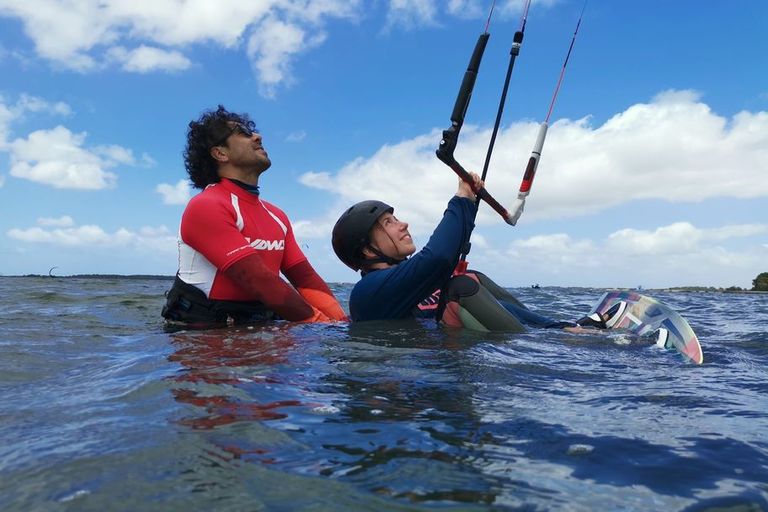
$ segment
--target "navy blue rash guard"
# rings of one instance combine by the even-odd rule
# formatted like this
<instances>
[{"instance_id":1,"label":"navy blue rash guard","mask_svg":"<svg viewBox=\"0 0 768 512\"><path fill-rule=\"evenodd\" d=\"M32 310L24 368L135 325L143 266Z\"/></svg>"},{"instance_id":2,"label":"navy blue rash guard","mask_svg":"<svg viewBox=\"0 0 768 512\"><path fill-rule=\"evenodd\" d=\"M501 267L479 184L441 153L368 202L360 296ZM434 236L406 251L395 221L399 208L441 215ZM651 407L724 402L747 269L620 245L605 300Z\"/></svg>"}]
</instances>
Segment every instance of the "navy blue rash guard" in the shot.
<instances>
[{"instance_id":1,"label":"navy blue rash guard","mask_svg":"<svg viewBox=\"0 0 768 512\"><path fill-rule=\"evenodd\" d=\"M402 263L388 268L369 272L354 286L349 298L350 317L353 322L398 319L413 317L414 307L444 285L451 275L458 261L463 247L470 237L473 228L476 209L474 201L466 198L454 196L449 202L443 217L424 248Z\"/></svg>"}]
</instances>

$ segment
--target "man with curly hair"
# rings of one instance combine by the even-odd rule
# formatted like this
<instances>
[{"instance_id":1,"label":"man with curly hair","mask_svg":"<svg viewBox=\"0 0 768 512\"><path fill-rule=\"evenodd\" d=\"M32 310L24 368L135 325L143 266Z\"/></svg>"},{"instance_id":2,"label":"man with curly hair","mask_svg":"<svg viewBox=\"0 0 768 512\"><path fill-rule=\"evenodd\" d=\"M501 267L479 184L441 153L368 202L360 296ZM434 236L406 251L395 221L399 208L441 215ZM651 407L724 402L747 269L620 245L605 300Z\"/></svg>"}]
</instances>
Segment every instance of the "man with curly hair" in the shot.
<instances>
[{"instance_id":1,"label":"man with curly hair","mask_svg":"<svg viewBox=\"0 0 768 512\"><path fill-rule=\"evenodd\" d=\"M245 114L230 113L220 104L217 110L207 111L196 121L190 122L184 155L185 167L194 186L203 190L190 200L182 216L179 237L179 269L162 312L168 322L201 325L241 323L277 319L309 322L346 320L346 315L326 283L317 274L296 242L290 221L283 211L260 197L258 183L260 175L272 165L252 120ZM280 277L281 272L291 284Z\"/></svg>"}]
</instances>

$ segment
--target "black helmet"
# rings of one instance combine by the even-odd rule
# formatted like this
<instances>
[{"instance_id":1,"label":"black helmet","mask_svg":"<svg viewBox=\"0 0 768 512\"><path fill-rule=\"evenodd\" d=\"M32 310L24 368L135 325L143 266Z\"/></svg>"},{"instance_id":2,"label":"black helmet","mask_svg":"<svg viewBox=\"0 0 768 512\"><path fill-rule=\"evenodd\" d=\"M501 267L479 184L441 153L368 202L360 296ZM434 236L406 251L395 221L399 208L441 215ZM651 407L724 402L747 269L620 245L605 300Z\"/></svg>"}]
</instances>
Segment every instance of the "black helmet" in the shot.
<instances>
[{"instance_id":1,"label":"black helmet","mask_svg":"<svg viewBox=\"0 0 768 512\"><path fill-rule=\"evenodd\" d=\"M349 267L356 271L361 268L361 250L370 243L370 232L379 217L385 213L392 213L394 208L383 202L375 200L367 200L358 203L347 209L336 222L332 232L332 246L339 259Z\"/></svg>"}]
</instances>

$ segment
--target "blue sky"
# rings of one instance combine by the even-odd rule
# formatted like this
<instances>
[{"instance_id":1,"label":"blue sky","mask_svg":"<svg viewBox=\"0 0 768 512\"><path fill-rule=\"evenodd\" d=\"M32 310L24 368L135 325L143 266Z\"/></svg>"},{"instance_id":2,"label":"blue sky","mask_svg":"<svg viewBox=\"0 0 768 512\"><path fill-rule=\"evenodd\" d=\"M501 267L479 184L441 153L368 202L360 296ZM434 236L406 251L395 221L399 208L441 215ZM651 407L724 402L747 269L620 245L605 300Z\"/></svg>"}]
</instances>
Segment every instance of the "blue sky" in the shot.
<instances>
[{"instance_id":1,"label":"blue sky","mask_svg":"<svg viewBox=\"0 0 768 512\"><path fill-rule=\"evenodd\" d=\"M327 281L354 282L357 276L336 260L330 247L330 227L344 208L361 199L378 198L394 204L398 217L409 222L418 245L425 243L456 186L455 175L433 156L442 130L447 127L457 90L476 38L483 31L489 0L252 0L248 1L0 0L0 274L46 273L54 265L57 273L173 274L176 269L176 235L182 210L191 193L181 159L187 123L218 104L252 114L274 165L261 179L262 196L287 211L309 260ZM469 262L506 286L550 285L611 287L750 286L753 277L768 269L768 50L768 1L746 0L730 3L693 0L589 1L551 124L534 186L519 224L510 228L485 205L480 211ZM511 204L559 74L582 4L581 0L533 0L486 187L505 205ZM455 156L469 169L481 169L523 1L499 1L490 27L491 36Z\"/></svg>"}]
</instances>

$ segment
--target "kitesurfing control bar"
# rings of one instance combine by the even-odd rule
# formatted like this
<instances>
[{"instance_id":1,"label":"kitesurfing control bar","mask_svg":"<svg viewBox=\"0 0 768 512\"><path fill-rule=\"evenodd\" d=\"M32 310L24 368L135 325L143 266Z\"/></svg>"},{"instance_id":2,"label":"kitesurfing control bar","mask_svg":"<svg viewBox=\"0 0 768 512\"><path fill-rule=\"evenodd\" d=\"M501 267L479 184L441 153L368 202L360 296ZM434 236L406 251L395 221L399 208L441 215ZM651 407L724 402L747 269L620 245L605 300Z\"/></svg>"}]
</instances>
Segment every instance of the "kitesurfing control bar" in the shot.
<instances>
[{"instance_id":1,"label":"kitesurfing control bar","mask_svg":"<svg viewBox=\"0 0 768 512\"><path fill-rule=\"evenodd\" d=\"M484 187L476 188L471 175L455 160L454 153L475 83L482 57L490 35L487 31L480 35L476 44L462 82L451 117L451 126L442 132L442 139L436 153L437 157L448 166L464 181L471 185L476 195L487 203L509 223L510 216L508 212Z\"/></svg>"},{"instance_id":2,"label":"kitesurfing control bar","mask_svg":"<svg viewBox=\"0 0 768 512\"><path fill-rule=\"evenodd\" d=\"M471 97L473 91L479 68L490 34L486 32L480 35L474 49L469 63L463 79L451 117L452 124L460 129L463 124L466 113Z\"/></svg>"},{"instance_id":3,"label":"kitesurfing control bar","mask_svg":"<svg viewBox=\"0 0 768 512\"><path fill-rule=\"evenodd\" d=\"M511 207L511 213L508 223L515 226L523 211L526 197L529 195L530 191L542 151L548 128L548 122L543 122L540 127L537 139L525 170L518 194Z\"/></svg>"},{"instance_id":4,"label":"kitesurfing control bar","mask_svg":"<svg viewBox=\"0 0 768 512\"><path fill-rule=\"evenodd\" d=\"M525 170L524 175L519 190L518 195L511 208L511 214L508 223L515 225L519 219L523 211L526 198L530 192L541 155L548 128L548 124L555 104L578 32L586 6L586 0L585 1L571 40L569 48L564 61L558 81L553 94L545 120L540 126L539 132L532 152Z\"/></svg>"},{"instance_id":5,"label":"kitesurfing control bar","mask_svg":"<svg viewBox=\"0 0 768 512\"><path fill-rule=\"evenodd\" d=\"M446 158L440 154L439 149L437 153L438 158L445 163L465 182L470 184L477 197L483 200L505 219L507 223L514 225L511 221L511 216L509 212L487 191L485 187L476 188L472 176L450 155Z\"/></svg>"}]
</instances>

